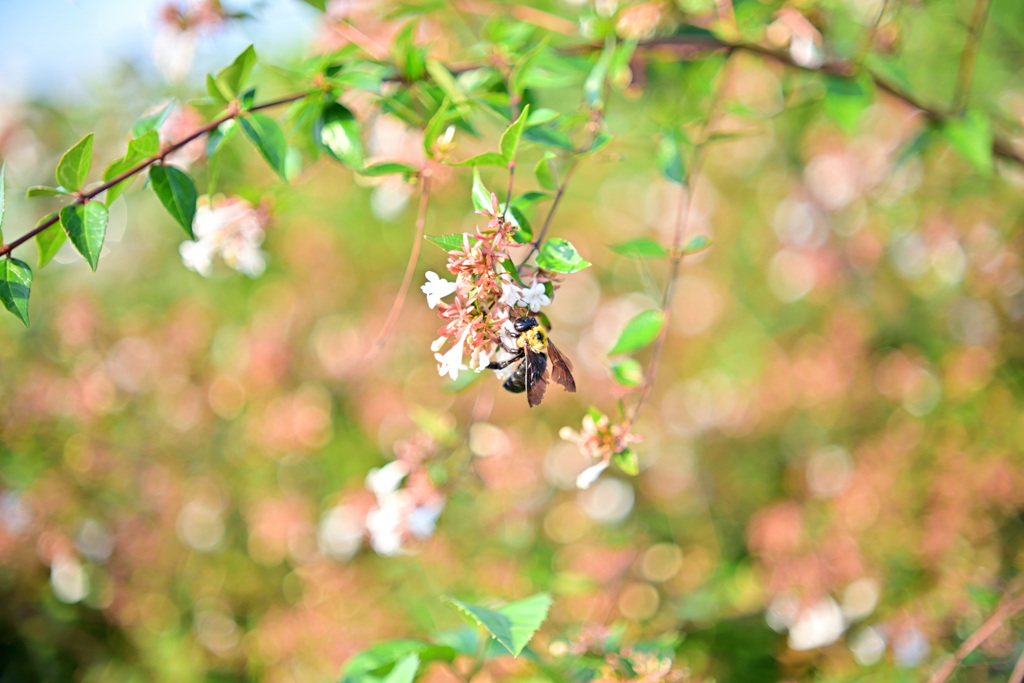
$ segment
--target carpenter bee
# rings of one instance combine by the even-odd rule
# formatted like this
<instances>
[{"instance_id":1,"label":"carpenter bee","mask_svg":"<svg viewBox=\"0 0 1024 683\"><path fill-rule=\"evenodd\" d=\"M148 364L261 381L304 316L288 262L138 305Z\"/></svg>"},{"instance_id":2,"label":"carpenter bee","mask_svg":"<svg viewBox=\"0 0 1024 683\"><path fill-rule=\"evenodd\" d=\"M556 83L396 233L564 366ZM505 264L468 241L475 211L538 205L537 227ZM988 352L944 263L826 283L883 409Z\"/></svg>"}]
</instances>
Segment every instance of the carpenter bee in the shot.
<instances>
[{"instance_id":1,"label":"carpenter bee","mask_svg":"<svg viewBox=\"0 0 1024 683\"><path fill-rule=\"evenodd\" d=\"M496 370L503 369L519 361L520 363L502 385L505 389L514 393L526 392L530 407L540 404L544 396L549 378L561 385L569 392L576 392L575 382L571 372L573 364L555 346L550 340L547 331L533 316L515 319L508 340L503 337L500 341L503 349L511 355L507 360L491 362L487 367Z\"/></svg>"}]
</instances>

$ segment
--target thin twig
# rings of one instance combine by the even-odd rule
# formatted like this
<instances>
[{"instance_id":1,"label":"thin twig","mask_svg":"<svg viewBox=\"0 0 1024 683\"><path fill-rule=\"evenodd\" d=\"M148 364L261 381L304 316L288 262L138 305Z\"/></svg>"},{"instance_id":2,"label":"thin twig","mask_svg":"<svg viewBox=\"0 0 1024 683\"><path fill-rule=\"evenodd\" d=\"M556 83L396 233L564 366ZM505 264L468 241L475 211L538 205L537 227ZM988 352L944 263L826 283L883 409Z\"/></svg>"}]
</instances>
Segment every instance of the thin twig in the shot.
<instances>
[{"instance_id":1,"label":"thin twig","mask_svg":"<svg viewBox=\"0 0 1024 683\"><path fill-rule=\"evenodd\" d=\"M984 28L987 18L990 4L990 0L976 0L966 42L960 58L953 100L953 110L958 113L963 113L967 107L969 96L981 34Z\"/></svg>"},{"instance_id":2,"label":"thin twig","mask_svg":"<svg viewBox=\"0 0 1024 683\"><path fill-rule=\"evenodd\" d=\"M961 644L954 654L947 658L929 679L927 683L942 683L954 672L961 662L983 643L988 638L1004 625L1006 621L1024 609L1024 594L1012 600L1004 601L996 610L991 617L987 620ZM1022 663L1018 662L1018 666L1013 670L1016 674ZM1011 675L1010 681L1017 680Z\"/></svg>"},{"instance_id":3,"label":"thin twig","mask_svg":"<svg viewBox=\"0 0 1024 683\"><path fill-rule=\"evenodd\" d=\"M303 98L311 93L303 92L251 107L244 112L232 105L227 114L203 126L184 138L165 147L157 154L144 160L114 178L87 192L78 194L72 205L86 203L108 189L132 177L156 162L161 162L168 156L194 140L213 131L220 125L244 113L253 112L286 104ZM59 221L59 215L54 215L27 233L7 244L0 246L0 256L6 255L19 246L39 234Z\"/></svg>"},{"instance_id":4,"label":"thin twig","mask_svg":"<svg viewBox=\"0 0 1024 683\"><path fill-rule=\"evenodd\" d=\"M531 248L518 266L517 270L523 268L535 252L537 252L544 240L552 222L555 213L578 164L579 157L574 157L562 181L557 190L551 206L539 235L535 240L531 242Z\"/></svg>"},{"instance_id":5,"label":"thin twig","mask_svg":"<svg viewBox=\"0 0 1024 683\"><path fill-rule=\"evenodd\" d=\"M400 288L390 312L373 346L367 356L367 360L374 358L383 348L394 324L402 308L417 263L423 236L430 190L430 178L425 173L422 177L420 199L415 228L414 240L408 264Z\"/></svg>"},{"instance_id":6,"label":"thin twig","mask_svg":"<svg viewBox=\"0 0 1024 683\"><path fill-rule=\"evenodd\" d=\"M652 347L651 355L641 388L640 396L630 415L620 438L625 438L630 432L639 414L650 396L667 337L671 315L673 299L683 257L684 242L693 204L693 196L703 164L708 137L708 133L717 109L730 81L732 60L730 59L723 65L718 85L708 109L708 114L703 124L699 140L696 144L688 182L681 186L671 253L671 260L669 274L660 309L663 317L662 328Z\"/></svg>"}]
</instances>

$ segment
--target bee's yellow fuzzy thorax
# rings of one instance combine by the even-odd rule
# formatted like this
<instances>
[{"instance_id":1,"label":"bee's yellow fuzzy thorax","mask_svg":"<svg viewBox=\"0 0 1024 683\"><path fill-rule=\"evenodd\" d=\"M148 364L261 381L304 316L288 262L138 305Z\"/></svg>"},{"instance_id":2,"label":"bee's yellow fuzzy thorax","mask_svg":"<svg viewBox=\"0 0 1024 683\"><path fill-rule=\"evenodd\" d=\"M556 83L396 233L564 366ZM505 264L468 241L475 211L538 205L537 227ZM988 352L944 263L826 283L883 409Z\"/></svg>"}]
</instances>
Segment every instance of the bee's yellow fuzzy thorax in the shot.
<instances>
[{"instance_id":1,"label":"bee's yellow fuzzy thorax","mask_svg":"<svg viewBox=\"0 0 1024 683\"><path fill-rule=\"evenodd\" d=\"M517 346L522 348L527 346L533 351L539 353L543 352L547 349L548 343L547 333L542 327L536 327L523 332L517 340Z\"/></svg>"}]
</instances>

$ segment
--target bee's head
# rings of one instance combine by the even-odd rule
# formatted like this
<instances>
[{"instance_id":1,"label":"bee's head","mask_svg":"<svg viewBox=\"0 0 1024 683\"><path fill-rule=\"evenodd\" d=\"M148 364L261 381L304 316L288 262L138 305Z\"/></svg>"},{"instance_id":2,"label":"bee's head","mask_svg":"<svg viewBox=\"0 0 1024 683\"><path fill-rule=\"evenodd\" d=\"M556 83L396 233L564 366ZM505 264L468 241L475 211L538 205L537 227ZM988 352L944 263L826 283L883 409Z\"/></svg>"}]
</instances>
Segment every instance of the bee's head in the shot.
<instances>
[{"instance_id":1,"label":"bee's head","mask_svg":"<svg viewBox=\"0 0 1024 683\"><path fill-rule=\"evenodd\" d=\"M522 333L539 326L539 324L536 318L531 316L532 317L525 317L514 320L513 325L517 333Z\"/></svg>"}]
</instances>

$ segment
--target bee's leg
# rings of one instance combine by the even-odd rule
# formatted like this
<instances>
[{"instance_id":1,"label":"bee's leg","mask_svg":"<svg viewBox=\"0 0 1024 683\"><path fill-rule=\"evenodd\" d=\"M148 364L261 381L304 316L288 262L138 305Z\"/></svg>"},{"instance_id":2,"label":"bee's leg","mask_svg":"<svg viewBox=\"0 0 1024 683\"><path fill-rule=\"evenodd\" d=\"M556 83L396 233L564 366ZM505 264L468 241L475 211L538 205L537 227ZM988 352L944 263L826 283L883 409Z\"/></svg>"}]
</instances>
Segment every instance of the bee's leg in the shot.
<instances>
[{"instance_id":1,"label":"bee's leg","mask_svg":"<svg viewBox=\"0 0 1024 683\"><path fill-rule=\"evenodd\" d=\"M506 368L524 357L524 353L521 349L517 349L510 358L499 361L493 361L487 365L487 369L499 370Z\"/></svg>"}]
</instances>

